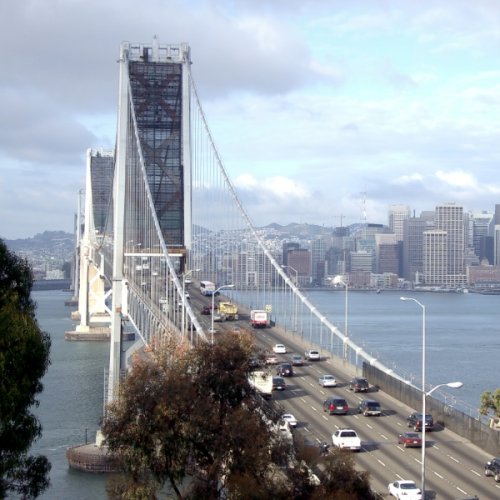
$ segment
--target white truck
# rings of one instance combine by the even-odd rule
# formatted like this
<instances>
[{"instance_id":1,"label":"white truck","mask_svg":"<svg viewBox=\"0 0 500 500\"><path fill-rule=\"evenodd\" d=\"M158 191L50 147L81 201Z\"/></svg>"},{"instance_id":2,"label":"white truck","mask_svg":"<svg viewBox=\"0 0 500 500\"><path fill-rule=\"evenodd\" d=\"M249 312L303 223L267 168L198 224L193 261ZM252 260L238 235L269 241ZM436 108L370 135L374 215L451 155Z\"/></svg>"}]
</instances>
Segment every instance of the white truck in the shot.
<instances>
[{"instance_id":1,"label":"white truck","mask_svg":"<svg viewBox=\"0 0 500 500\"><path fill-rule=\"evenodd\" d=\"M357 434L355 430L351 429L338 429L332 436L332 441L333 445L339 448L355 451L360 451L361 447L361 441Z\"/></svg>"},{"instance_id":2,"label":"white truck","mask_svg":"<svg viewBox=\"0 0 500 500\"><path fill-rule=\"evenodd\" d=\"M255 371L250 373L248 378L250 386L256 390L263 398L268 399L272 398L273 382L273 378L271 374L264 371Z\"/></svg>"},{"instance_id":3,"label":"white truck","mask_svg":"<svg viewBox=\"0 0 500 500\"><path fill-rule=\"evenodd\" d=\"M250 315L250 322L252 327L255 328L265 328L269 326L269 320L268 313L264 310L251 310Z\"/></svg>"}]
</instances>

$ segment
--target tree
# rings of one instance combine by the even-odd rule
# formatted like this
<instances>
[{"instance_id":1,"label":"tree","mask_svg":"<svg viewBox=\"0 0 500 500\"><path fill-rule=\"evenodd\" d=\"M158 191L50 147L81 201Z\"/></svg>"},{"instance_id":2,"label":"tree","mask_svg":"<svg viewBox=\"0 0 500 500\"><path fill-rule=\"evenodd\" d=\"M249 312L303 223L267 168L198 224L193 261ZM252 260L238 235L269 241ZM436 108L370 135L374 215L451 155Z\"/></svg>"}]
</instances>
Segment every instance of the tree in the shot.
<instances>
[{"instance_id":1,"label":"tree","mask_svg":"<svg viewBox=\"0 0 500 500\"><path fill-rule=\"evenodd\" d=\"M286 448L272 433L273 412L249 385L248 380L253 352L253 346L250 335L221 334L215 344L202 344L191 350L174 344L149 359L138 360L122 384L119 399L108 407L102 427L109 449L119 455L127 479L121 483L115 482L109 492L116 498L138 497L151 499L166 482L179 498L218 498L225 496L232 498L291 498L290 482L279 466L272 462L272 457L286 453ZM188 491L183 491L182 484L186 478L190 478Z\"/></svg>"},{"instance_id":2,"label":"tree","mask_svg":"<svg viewBox=\"0 0 500 500\"><path fill-rule=\"evenodd\" d=\"M30 456L28 452L33 442L40 437L42 428L40 422L30 411L31 407L38 405L37 395L44 389L40 381L49 365L50 339L47 333L42 332L35 317L35 305L31 298L31 291L33 283L32 271L28 263L9 251L4 242L0 239L0 498L4 498L9 492L14 492L25 498L35 498L49 486L48 474L50 470L50 464L45 456Z\"/></svg>"},{"instance_id":3,"label":"tree","mask_svg":"<svg viewBox=\"0 0 500 500\"><path fill-rule=\"evenodd\" d=\"M493 411L494 417L499 418L500 416L500 389L496 389L496 392L486 391L481 395L481 405L479 410L482 415L487 415L491 411Z\"/></svg>"},{"instance_id":4,"label":"tree","mask_svg":"<svg viewBox=\"0 0 500 500\"><path fill-rule=\"evenodd\" d=\"M374 500L379 498L371 489L369 483L369 472L356 470L352 452L338 448L334 448L332 452L324 459L324 470L321 476L321 484L317 489L311 498L317 499L362 500Z\"/></svg>"}]
</instances>

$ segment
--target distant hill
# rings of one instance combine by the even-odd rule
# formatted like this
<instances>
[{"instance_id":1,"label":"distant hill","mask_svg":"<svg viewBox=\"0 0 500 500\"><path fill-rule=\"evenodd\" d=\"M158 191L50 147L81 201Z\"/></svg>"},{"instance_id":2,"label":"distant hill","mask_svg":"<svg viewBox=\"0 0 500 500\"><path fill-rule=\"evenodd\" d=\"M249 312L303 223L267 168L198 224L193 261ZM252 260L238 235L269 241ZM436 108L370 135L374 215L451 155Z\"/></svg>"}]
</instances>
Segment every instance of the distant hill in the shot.
<instances>
[{"instance_id":1,"label":"distant hill","mask_svg":"<svg viewBox=\"0 0 500 500\"><path fill-rule=\"evenodd\" d=\"M58 256L70 256L74 251L74 247L75 243L73 234L62 231L46 231L39 233L31 238L27 238L11 240L4 240L7 246L10 250L15 252L30 253Z\"/></svg>"},{"instance_id":2,"label":"distant hill","mask_svg":"<svg viewBox=\"0 0 500 500\"><path fill-rule=\"evenodd\" d=\"M272 229L284 237L290 237L311 238L323 235L331 235L334 229L333 227L329 227L305 223L290 223L286 225L281 225L277 223L272 223L264 227L264 229Z\"/></svg>"}]
</instances>

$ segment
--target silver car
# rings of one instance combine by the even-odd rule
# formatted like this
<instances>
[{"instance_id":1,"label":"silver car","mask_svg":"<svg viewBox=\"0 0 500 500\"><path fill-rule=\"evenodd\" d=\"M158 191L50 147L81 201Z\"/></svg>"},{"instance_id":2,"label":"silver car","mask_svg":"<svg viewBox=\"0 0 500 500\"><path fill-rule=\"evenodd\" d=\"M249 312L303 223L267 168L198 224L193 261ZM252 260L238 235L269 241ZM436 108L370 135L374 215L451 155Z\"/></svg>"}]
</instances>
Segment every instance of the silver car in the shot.
<instances>
[{"instance_id":1,"label":"silver car","mask_svg":"<svg viewBox=\"0 0 500 500\"><path fill-rule=\"evenodd\" d=\"M329 375L325 374L325 375L320 376L318 380L319 384L324 387L336 387L337 385L336 379L331 375Z\"/></svg>"}]
</instances>

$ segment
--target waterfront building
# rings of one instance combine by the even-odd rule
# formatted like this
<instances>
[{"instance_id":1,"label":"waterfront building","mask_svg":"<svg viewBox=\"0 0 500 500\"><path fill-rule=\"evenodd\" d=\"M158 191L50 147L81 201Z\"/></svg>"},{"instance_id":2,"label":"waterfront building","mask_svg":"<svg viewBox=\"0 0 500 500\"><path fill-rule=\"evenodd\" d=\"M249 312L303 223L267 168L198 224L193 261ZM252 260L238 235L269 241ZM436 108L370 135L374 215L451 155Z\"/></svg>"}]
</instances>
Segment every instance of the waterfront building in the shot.
<instances>
[{"instance_id":1,"label":"waterfront building","mask_svg":"<svg viewBox=\"0 0 500 500\"><path fill-rule=\"evenodd\" d=\"M478 289L482 289L487 290L493 288L500 289L500 267L482 263L481 265L475 266L469 266L467 269L467 275L468 283Z\"/></svg>"},{"instance_id":2,"label":"waterfront building","mask_svg":"<svg viewBox=\"0 0 500 500\"><path fill-rule=\"evenodd\" d=\"M440 286L445 284L447 280L448 270L448 240L446 231L437 229L423 231L423 280L426 285Z\"/></svg>"}]
</instances>

